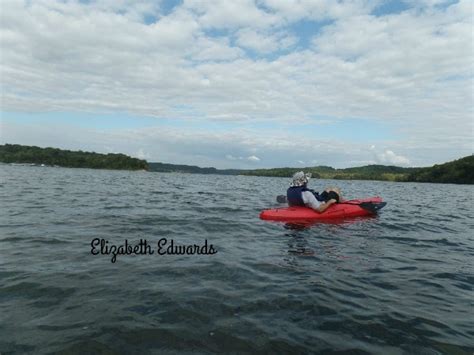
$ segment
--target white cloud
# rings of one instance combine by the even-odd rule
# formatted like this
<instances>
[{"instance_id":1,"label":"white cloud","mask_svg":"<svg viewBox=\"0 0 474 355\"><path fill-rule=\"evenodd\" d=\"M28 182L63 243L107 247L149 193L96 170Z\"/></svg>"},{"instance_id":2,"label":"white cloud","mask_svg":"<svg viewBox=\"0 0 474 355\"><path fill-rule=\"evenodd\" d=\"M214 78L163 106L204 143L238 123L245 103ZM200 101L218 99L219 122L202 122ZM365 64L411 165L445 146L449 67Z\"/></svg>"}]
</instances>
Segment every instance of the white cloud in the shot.
<instances>
[{"instance_id":1,"label":"white cloud","mask_svg":"<svg viewBox=\"0 0 474 355\"><path fill-rule=\"evenodd\" d=\"M0 34L2 92L1 107L3 111L119 112L171 119L201 120L205 122L238 122L244 126L249 122L271 123L272 127L291 127L296 124L318 120L345 122L357 117L390 124L399 139L384 142L383 159L404 163L404 157L414 164L427 162L433 156L451 156L454 152L472 152L473 99L472 94L472 3L468 1L442 6L419 5L400 14L377 17L369 15L378 2L368 1L243 0L217 2L208 0L186 1L167 15L163 14L159 1L102 0L85 4L78 1L40 1L32 2L3 1ZM243 158L237 160L243 163L255 154L266 163L271 163L268 154L281 149L291 161L312 161L311 157L291 153L292 142L274 133L258 144L259 149L267 149L265 153L249 151L256 147L235 142L236 150L222 151L219 158L225 161L226 154ZM296 40L289 25L303 19L329 22L307 48L293 47ZM355 161L368 161L366 147L360 147L361 156L351 156L351 146L340 145L338 153L329 152L321 162L341 161L338 154L346 154ZM251 49L263 55L257 59L248 56L242 48ZM147 16L158 20L148 24L142 21ZM129 153L137 152L140 147L134 147ZM310 144L324 144L316 140ZM180 150L170 145L167 149Z\"/></svg>"},{"instance_id":2,"label":"white cloud","mask_svg":"<svg viewBox=\"0 0 474 355\"><path fill-rule=\"evenodd\" d=\"M381 164L390 165L403 166L407 166L410 164L410 160L406 157L399 155L395 154L392 150L388 150L388 149L380 153L377 153L374 145L372 145L370 149L374 153L375 161L376 163Z\"/></svg>"},{"instance_id":3,"label":"white cloud","mask_svg":"<svg viewBox=\"0 0 474 355\"><path fill-rule=\"evenodd\" d=\"M233 132L220 132L212 133L204 130L152 127L130 130L115 130L106 132L92 129L86 129L72 125L42 124L22 124L0 123L1 136L0 143L13 143L43 146L54 146L66 149L78 149L102 152L120 152L138 157L143 156L149 161L156 161L204 166L214 166L220 168L253 168L257 162L262 167L271 167L294 166L296 161L311 162L307 165L327 165L335 167L346 167L373 162L400 165L408 165L406 158L399 153L395 155L390 149L380 149L383 153L373 156L378 150L367 150L365 143L356 143L317 138L309 138L299 135L290 137L284 132L270 130L259 132L241 129ZM429 150L426 157L433 158ZM250 152L259 151L258 156ZM403 151L402 147L394 147L398 150ZM436 162L432 160L428 163Z\"/></svg>"},{"instance_id":4,"label":"white cloud","mask_svg":"<svg viewBox=\"0 0 474 355\"><path fill-rule=\"evenodd\" d=\"M140 148L136 153L131 156L141 159L145 159L145 160L150 158L149 154L147 154L144 150Z\"/></svg>"},{"instance_id":5,"label":"white cloud","mask_svg":"<svg viewBox=\"0 0 474 355\"><path fill-rule=\"evenodd\" d=\"M254 30L250 28L245 28L238 31L236 35L236 42L239 46L253 50L257 52L265 53L269 53L273 52L277 50L285 49L292 46L297 42L296 37L283 32L271 33L267 33L259 31Z\"/></svg>"},{"instance_id":6,"label":"white cloud","mask_svg":"<svg viewBox=\"0 0 474 355\"><path fill-rule=\"evenodd\" d=\"M252 155L252 156L247 157L247 161L248 160L252 162L256 162L261 161L259 160L261 159L256 156Z\"/></svg>"},{"instance_id":7,"label":"white cloud","mask_svg":"<svg viewBox=\"0 0 474 355\"><path fill-rule=\"evenodd\" d=\"M362 0L348 1L318 0L320 1L296 0L263 0L262 2L276 14L288 22L292 22L302 19L316 20L317 21L328 19L337 19L360 14L365 14L370 13L377 3L373 1Z\"/></svg>"},{"instance_id":8,"label":"white cloud","mask_svg":"<svg viewBox=\"0 0 474 355\"><path fill-rule=\"evenodd\" d=\"M440 10L434 10L429 13L408 12L395 16L374 17L366 15L345 16L326 28L322 35L316 38L314 50L294 52L271 61L256 61L245 57L242 50L231 45L230 37L213 38L206 35L200 18L215 13L235 12L236 17L251 11L256 16L267 16L249 1L211 6L214 2L203 1L185 5L148 26L106 8L108 2L102 2L91 8L77 3L73 6L52 2L40 2L28 7L15 2L5 4L1 44L2 52L3 108L9 110L89 110L126 111L160 117L181 117L181 112L175 108L184 103L192 107L196 118L231 119L245 116L257 120L274 120L282 122L318 115L333 117L368 117L373 119L424 123L426 117L439 126L451 127L446 118L467 124L472 104L469 75L472 70L471 13L460 4L449 7L449 16ZM258 51L271 52L294 41L280 30L271 32L251 25L236 32L236 42ZM324 14L334 12L332 2L321 2L316 12ZM273 3L281 14L289 10ZM297 2L297 6L309 7L307 2ZM282 14L276 24L285 25ZM345 4L347 10L355 5ZM56 11L58 6L68 10ZM193 61L204 61L196 66Z\"/></svg>"},{"instance_id":9,"label":"white cloud","mask_svg":"<svg viewBox=\"0 0 474 355\"><path fill-rule=\"evenodd\" d=\"M214 0L189 0L184 2L183 7L197 14L200 24L205 28L233 29L247 26L260 28L274 25L279 21L278 17L259 8L255 4L254 0L212 1Z\"/></svg>"},{"instance_id":10,"label":"white cloud","mask_svg":"<svg viewBox=\"0 0 474 355\"><path fill-rule=\"evenodd\" d=\"M227 38L214 39L202 36L198 38L194 48L191 54L193 59L199 61L210 61L233 60L244 56L243 50L237 47L231 47Z\"/></svg>"}]
</instances>

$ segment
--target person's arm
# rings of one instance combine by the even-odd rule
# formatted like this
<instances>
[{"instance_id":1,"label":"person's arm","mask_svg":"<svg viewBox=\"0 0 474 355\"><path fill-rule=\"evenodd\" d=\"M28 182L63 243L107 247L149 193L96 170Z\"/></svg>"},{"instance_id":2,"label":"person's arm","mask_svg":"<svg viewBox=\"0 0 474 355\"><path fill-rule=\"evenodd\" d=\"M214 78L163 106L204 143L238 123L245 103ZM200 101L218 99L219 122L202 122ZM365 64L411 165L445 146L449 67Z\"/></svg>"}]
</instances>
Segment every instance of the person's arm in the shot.
<instances>
[{"instance_id":1,"label":"person's arm","mask_svg":"<svg viewBox=\"0 0 474 355\"><path fill-rule=\"evenodd\" d=\"M324 203L320 203L315 197L314 194L309 191L304 191L302 194L303 202L304 202L306 206L311 208L317 212L320 213L324 212L328 207L337 202L334 198Z\"/></svg>"},{"instance_id":2,"label":"person's arm","mask_svg":"<svg viewBox=\"0 0 474 355\"><path fill-rule=\"evenodd\" d=\"M314 209L320 213L324 212L328 207L337 202L335 199L332 199L328 201L324 203L323 203L316 209Z\"/></svg>"},{"instance_id":3,"label":"person's arm","mask_svg":"<svg viewBox=\"0 0 474 355\"><path fill-rule=\"evenodd\" d=\"M302 193L302 197L303 201L307 207L311 208L317 212L320 206L322 204L319 202L311 191L303 191Z\"/></svg>"}]
</instances>

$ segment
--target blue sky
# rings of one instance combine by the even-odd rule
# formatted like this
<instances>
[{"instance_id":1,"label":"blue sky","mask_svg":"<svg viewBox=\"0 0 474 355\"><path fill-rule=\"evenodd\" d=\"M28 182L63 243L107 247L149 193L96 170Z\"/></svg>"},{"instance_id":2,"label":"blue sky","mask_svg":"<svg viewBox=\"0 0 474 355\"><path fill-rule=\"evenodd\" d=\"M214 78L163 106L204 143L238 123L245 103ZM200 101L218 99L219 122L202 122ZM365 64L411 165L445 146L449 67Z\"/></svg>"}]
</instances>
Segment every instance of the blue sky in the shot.
<instances>
[{"instance_id":1,"label":"blue sky","mask_svg":"<svg viewBox=\"0 0 474 355\"><path fill-rule=\"evenodd\" d=\"M341 167L379 163L406 166L425 166L473 154L472 39L472 4L468 1L306 1L293 0L179 1L118 1L85 1L55 1L5 2L0 41L2 56L1 62L2 96L0 111L0 143L14 143L108 152L121 152L149 160L225 168L252 168L324 164Z\"/></svg>"}]
</instances>

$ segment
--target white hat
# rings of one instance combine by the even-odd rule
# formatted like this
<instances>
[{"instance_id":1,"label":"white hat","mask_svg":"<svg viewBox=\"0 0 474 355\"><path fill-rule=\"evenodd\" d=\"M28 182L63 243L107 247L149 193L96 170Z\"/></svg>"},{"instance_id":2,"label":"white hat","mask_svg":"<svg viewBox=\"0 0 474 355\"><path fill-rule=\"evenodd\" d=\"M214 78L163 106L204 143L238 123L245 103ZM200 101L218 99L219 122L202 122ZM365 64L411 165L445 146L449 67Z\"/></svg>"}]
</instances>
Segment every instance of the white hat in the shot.
<instances>
[{"instance_id":1,"label":"white hat","mask_svg":"<svg viewBox=\"0 0 474 355\"><path fill-rule=\"evenodd\" d=\"M290 184L291 187L296 187L303 186L308 183L308 182L312 175L311 173L306 173L306 175L303 171L299 171L293 175L292 181Z\"/></svg>"}]
</instances>

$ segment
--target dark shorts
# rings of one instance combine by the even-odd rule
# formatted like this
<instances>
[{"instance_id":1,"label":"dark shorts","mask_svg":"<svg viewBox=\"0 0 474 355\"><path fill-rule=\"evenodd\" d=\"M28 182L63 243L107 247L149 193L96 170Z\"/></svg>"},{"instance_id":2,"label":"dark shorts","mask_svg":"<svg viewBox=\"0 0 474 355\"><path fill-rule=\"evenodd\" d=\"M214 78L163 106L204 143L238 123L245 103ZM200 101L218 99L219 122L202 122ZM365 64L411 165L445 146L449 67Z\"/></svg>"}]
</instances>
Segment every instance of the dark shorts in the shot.
<instances>
[{"instance_id":1,"label":"dark shorts","mask_svg":"<svg viewBox=\"0 0 474 355\"><path fill-rule=\"evenodd\" d=\"M339 202L339 196L336 192L332 191L326 192L327 191L323 191L320 195L320 197L322 197L324 202L328 202L329 200L334 199L337 201L335 202Z\"/></svg>"}]
</instances>

